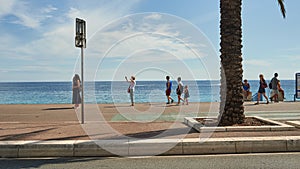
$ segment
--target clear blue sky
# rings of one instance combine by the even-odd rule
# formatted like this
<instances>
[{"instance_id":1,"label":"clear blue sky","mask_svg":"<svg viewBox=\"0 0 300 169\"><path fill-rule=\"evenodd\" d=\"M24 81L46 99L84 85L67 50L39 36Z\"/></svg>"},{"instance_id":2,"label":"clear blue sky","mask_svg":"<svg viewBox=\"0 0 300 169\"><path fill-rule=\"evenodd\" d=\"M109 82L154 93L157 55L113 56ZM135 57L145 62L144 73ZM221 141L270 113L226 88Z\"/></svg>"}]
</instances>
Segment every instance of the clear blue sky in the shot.
<instances>
[{"instance_id":1,"label":"clear blue sky","mask_svg":"<svg viewBox=\"0 0 300 169\"><path fill-rule=\"evenodd\" d=\"M11 81L70 81L74 73L80 73L80 49L74 47L74 21L76 17L84 18L87 22L87 29L88 45L86 52L87 79L106 80L122 80L124 76L136 75L141 80L153 79L162 80L167 73L174 77L181 76L185 79L219 79L219 61L219 0L188 0L90 0L86 1L72 0L0 0L0 26L1 34L0 43L0 82ZM286 1L287 18L283 20L276 0L263 1L257 0L243 0L242 16L243 20L243 56L244 78L251 79L258 79L258 74L263 73L268 80L277 71L280 79L294 79L295 72L300 72L300 32L299 11L300 1L294 0ZM155 35L148 35L138 36L124 40L125 35L139 32L142 28L156 33ZM202 50L197 51L195 56L184 48L181 42L185 41L194 48L205 46ZM113 44L111 40L122 40L119 46L113 48L104 59L103 55ZM149 16L137 17L131 15L148 12ZM151 21L162 18L167 20L158 22ZM145 28L146 24L150 25L155 22L151 27ZM194 28L198 30L193 37ZM157 37L155 36L162 33L164 36ZM123 48L129 45L131 50ZM126 34L124 26L130 33ZM213 49L214 53L206 48ZM147 22L142 19L148 18Z\"/></svg>"}]
</instances>

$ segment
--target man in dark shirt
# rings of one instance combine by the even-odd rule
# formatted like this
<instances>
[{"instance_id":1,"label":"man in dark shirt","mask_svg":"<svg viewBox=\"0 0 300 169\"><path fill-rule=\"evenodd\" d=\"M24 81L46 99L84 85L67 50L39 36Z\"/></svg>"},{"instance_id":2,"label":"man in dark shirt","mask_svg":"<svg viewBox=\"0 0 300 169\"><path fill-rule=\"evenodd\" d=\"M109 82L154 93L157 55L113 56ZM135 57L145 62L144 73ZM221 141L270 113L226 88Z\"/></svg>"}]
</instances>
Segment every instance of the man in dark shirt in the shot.
<instances>
[{"instance_id":1,"label":"man in dark shirt","mask_svg":"<svg viewBox=\"0 0 300 169\"><path fill-rule=\"evenodd\" d=\"M274 102L278 102L278 92L279 94L278 90L278 86L279 80L277 79L278 75L278 73L275 73L273 78L271 79L272 93L273 94L270 99L276 101Z\"/></svg>"}]
</instances>

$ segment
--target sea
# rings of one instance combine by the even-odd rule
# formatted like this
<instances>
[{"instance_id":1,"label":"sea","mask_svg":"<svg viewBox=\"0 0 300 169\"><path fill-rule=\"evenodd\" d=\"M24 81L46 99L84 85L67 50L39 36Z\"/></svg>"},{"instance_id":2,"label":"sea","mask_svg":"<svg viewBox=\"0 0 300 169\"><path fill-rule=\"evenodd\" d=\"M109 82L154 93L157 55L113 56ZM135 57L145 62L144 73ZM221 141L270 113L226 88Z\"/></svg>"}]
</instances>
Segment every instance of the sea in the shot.
<instances>
[{"instance_id":1,"label":"sea","mask_svg":"<svg viewBox=\"0 0 300 169\"><path fill-rule=\"evenodd\" d=\"M72 104L72 82L0 82L0 104ZM93 82L84 82L84 99L85 103L95 103L99 104L104 103L129 103L130 101L129 94L127 93L128 83L123 81L97 81ZM196 81L183 81L184 85L187 85L190 93L189 102L220 102L220 81L216 80L198 80ZM135 103L147 103L166 102L165 90L166 86L165 81L137 81L134 95ZM295 80L281 80L281 85L285 92L285 101L293 101L295 92ZM258 92L259 80L248 80L251 86L250 91L254 94ZM171 96L177 101L177 96L175 91L178 82L174 81L172 83L172 92ZM270 92L267 87L266 93L269 97Z\"/></svg>"}]
</instances>

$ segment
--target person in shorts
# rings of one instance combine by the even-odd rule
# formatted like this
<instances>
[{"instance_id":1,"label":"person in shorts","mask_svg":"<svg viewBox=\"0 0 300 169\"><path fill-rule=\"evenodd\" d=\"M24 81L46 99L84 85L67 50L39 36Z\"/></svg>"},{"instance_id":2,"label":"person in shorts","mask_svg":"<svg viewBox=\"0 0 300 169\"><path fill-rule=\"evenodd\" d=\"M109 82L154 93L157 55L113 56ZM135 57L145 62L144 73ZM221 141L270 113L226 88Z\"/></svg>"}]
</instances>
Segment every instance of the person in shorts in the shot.
<instances>
[{"instance_id":1,"label":"person in shorts","mask_svg":"<svg viewBox=\"0 0 300 169\"><path fill-rule=\"evenodd\" d=\"M181 97L181 96L183 92L183 87L184 89L183 84L181 80L181 77L178 77L177 79L178 85L176 91L176 93L178 97L178 101L177 105L180 105L180 102L181 100L184 101Z\"/></svg>"},{"instance_id":2,"label":"person in shorts","mask_svg":"<svg viewBox=\"0 0 300 169\"><path fill-rule=\"evenodd\" d=\"M278 85L279 81L277 77L278 77L278 73L275 73L273 78L271 80L272 92L272 96L270 97L271 101L274 100L274 102L278 102L278 96L279 92L278 89Z\"/></svg>"},{"instance_id":3,"label":"person in shorts","mask_svg":"<svg viewBox=\"0 0 300 169\"><path fill-rule=\"evenodd\" d=\"M259 85L259 89L257 95L257 103L255 103L255 105L259 104L259 102L261 94L264 96L267 101L267 105L269 102L268 98L265 93L265 88L267 88L267 84L263 76L263 74L260 74L259 77L260 78Z\"/></svg>"},{"instance_id":4,"label":"person in shorts","mask_svg":"<svg viewBox=\"0 0 300 169\"><path fill-rule=\"evenodd\" d=\"M174 101L172 97L169 95L171 95L172 83L170 80L170 77L168 76L166 76L166 81L167 79L166 86L166 91L165 91L167 98L167 104L170 104L170 102L173 103Z\"/></svg>"}]
</instances>

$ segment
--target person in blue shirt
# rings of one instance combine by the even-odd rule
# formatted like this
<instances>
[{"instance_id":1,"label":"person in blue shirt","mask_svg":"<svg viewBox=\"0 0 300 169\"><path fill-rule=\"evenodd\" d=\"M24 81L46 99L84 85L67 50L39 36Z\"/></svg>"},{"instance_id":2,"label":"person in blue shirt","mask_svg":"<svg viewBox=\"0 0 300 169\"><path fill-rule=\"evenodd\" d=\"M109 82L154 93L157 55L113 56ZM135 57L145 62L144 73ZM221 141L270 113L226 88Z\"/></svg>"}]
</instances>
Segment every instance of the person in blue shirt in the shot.
<instances>
[{"instance_id":1,"label":"person in blue shirt","mask_svg":"<svg viewBox=\"0 0 300 169\"><path fill-rule=\"evenodd\" d=\"M250 93L250 85L247 80L248 79L245 79L243 85L243 90L244 98L247 99Z\"/></svg>"},{"instance_id":2,"label":"person in blue shirt","mask_svg":"<svg viewBox=\"0 0 300 169\"><path fill-rule=\"evenodd\" d=\"M167 100L167 104L170 104L170 100L172 104L174 101L172 97L170 96L171 94L172 85L172 81L170 81L170 77L168 76L166 76L166 80L167 80L166 85L166 89L165 93L166 91Z\"/></svg>"}]
</instances>

